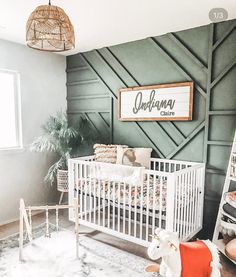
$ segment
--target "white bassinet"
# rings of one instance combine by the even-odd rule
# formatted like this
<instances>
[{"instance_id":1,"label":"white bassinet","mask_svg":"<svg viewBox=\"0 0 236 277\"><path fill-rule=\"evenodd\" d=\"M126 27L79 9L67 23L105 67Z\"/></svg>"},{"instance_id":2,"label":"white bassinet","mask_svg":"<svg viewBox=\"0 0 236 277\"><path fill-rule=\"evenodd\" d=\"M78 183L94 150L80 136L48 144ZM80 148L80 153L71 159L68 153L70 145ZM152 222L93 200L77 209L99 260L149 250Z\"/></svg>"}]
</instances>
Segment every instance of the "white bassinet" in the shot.
<instances>
[{"instance_id":1,"label":"white bassinet","mask_svg":"<svg viewBox=\"0 0 236 277\"><path fill-rule=\"evenodd\" d=\"M181 240L187 240L193 237L202 228L203 206L204 193L205 165L201 163L197 163L180 161L159 159L151 158L150 171L144 168L102 163L94 161L94 156L88 156L69 160L69 204L73 202L76 196L80 204L80 224L102 231L144 246L148 246L150 239L149 235L154 233L155 228L162 228L177 232ZM69 216L70 220L74 220L73 210L70 210Z\"/></svg>"}]
</instances>

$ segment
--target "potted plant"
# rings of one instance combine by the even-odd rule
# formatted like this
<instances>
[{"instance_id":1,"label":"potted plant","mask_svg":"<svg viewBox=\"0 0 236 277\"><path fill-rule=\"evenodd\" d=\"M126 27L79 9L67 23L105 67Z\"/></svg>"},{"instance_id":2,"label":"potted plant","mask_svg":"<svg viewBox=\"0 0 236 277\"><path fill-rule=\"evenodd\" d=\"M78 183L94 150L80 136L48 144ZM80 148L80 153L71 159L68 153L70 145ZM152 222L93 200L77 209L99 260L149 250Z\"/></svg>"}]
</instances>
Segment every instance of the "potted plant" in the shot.
<instances>
[{"instance_id":1,"label":"potted plant","mask_svg":"<svg viewBox=\"0 0 236 277\"><path fill-rule=\"evenodd\" d=\"M50 167L44 180L51 184L55 183L57 178L57 189L62 192L68 192L68 159L72 157L78 156L78 150L80 145L85 141L89 141L92 137L89 131L88 124L86 119L81 118L78 128L82 130L80 132L68 124L68 119L66 113L62 112L58 112L55 116L50 116L46 123L42 127L44 134L36 139L35 139L31 146L31 151L42 152L53 152L58 156L58 160ZM88 128L88 131L84 130ZM63 193L61 197L63 197Z\"/></svg>"}]
</instances>

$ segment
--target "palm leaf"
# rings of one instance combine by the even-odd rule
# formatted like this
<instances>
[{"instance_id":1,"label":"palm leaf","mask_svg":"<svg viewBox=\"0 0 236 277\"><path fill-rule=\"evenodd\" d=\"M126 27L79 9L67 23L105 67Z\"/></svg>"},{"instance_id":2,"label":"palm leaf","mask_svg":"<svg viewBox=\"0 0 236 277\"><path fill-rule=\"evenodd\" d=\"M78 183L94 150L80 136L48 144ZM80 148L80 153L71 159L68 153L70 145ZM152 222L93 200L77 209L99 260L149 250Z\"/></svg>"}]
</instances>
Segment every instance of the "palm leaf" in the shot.
<instances>
[{"instance_id":1,"label":"palm leaf","mask_svg":"<svg viewBox=\"0 0 236 277\"><path fill-rule=\"evenodd\" d=\"M31 144L30 149L31 151L40 152L57 152L58 147L56 143L53 139L53 138L48 135L45 134L44 136L41 136L34 140L35 141Z\"/></svg>"},{"instance_id":2,"label":"palm leaf","mask_svg":"<svg viewBox=\"0 0 236 277\"><path fill-rule=\"evenodd\" d=\"M67 162L70 157L78 156L79 151L79 147L85 142L89 143L93 141L97 140L92 129L90 124L87 119L81 118L78 125L77 130L69 125L67 115L65 112L60 111L54 116L49 116L48 120L42 127L43 135L35 139L30 148L31 151L40 152L54 152L61 158L50 167L46 176L45 177L45 181L53 184L56 180L57 169L67 169L68 167Z\"/></svg>"},{"instance_id":3,"label":"palm leaf","mask_svg":"<svg viewBox=\"0 0 236 277\"><path fill-rule=\"evenodd\" d=\"M54 184L56 180L57 172L58 169L62 169L63 163L63 158L60 158L59 161L58 161L52 165L49 169L47 174L44 179L44 180L46 183L50 183L52 185Z\"/></svg>"}]
</instances>

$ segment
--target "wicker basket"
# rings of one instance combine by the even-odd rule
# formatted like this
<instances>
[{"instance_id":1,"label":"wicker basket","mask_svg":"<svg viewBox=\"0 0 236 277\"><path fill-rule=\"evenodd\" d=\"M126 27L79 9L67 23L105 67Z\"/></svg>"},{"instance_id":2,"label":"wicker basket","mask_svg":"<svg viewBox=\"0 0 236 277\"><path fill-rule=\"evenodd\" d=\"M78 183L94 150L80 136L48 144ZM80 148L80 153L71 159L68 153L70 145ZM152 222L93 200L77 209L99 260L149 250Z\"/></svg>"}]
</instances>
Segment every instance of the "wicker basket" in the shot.
<instances>
[{"instance_id":1,"label":"wicker basket","mask_svg":"<svg viewBox=\"0 0 236 277\"><path fill-rule=\"evenodd\" d=\"M66 170L58 170L57 173L57 190L61 192L68 192L68 171Z\"/></svg>"}]
</instances>

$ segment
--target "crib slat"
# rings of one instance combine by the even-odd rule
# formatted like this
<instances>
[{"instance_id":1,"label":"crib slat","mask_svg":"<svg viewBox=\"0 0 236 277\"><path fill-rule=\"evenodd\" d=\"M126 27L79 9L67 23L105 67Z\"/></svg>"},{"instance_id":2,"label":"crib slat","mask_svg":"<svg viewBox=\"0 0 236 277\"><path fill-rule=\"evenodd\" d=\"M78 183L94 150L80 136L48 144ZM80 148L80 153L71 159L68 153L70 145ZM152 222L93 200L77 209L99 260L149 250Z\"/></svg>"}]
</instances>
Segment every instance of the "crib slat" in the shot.
<instances>
[{"instance_id":1,"label":"crib slat","mask_svg":"<svg viewBox=\"0 0 236 277\"><path fill-rule=\"evenodd\" d=\"M88 168L89 174L89 222L92 222L92 182L91 171L91 167L89 164Z\"/></svg>"},{"instance_id":2,"label":"crib slat","mask_svg":"<svg viewBox=\"0 0 236 277\"><path fill-rule=\"evenodd\" d=\"M195 206L194 225L195 225L194 228L198 227L197 226L197 209L199 208L198 205L198 200L197 185L197 172L198 171L194 170L194 174L195 178L194 177L195 187L195 194L196 202Z\"/></svg>"},{"instance_id":3,"label":"crib slat","mask_svg":"<svg viewBox=\"0 0 236 277\"><path fill-rule=\"evenodd\" d=\"M183 189L182 200L183 218L182 223L182 237L183 239L185 235L185 231L186 217L186 173L184 173L183 176L183 180L182 185Z\"/></svg>"},{"instance_id":4,"label":"crib slat","mask_svg":"<svg viewBox=\"0 0 236 277\"><path fill-rule=\"evenodd\" d=\"M127 184L123 183L123 233L126 234L126 185Z\"/></svg>"},{"instance_id":5,"label":"crib slat","mask_svg":"<svg viewBox=\"0 0 236 277\"><path fill-rule=\"evenodd\" d=\"M147 195L146 200L147 198L146 209L146 241L148 241L149 229L149 201L150 185L150 176L148 173L147 178Z\"/></svg>"},{"instance_id":6,"label":"crib slat","mask_svg":"<svg viewBox=\"0 0 236 277\"><path fill-rule=\"evenodd\" d=\"M189 213L191 200L190 195L190 172L188 172L187 175L187 203L186 210L187 208L186 223L186 236L190 235L189 234L189 228L190 222Z\"/></svg>"},{"instance_id":7,"label":"crib slat","mask_svg":"<svg viewBox=\"0 0 236 277\"><path fill-rule=\"evenodd\" d=\"M196 203L195 192L195 183L194 178L195 180L194 171L192 171L192 183L191 181L192 185L192 195L193 199L192 212L191 218L192 226L192 232L194 229L194 221L195 207Z\"/></svg>"},{"instance_id":8,"label":"crib slat","mask_svg":"<svg viewBox=\"0 0 236 277\"><path fill-rule=\"evenodd\" d=\"M192 196L192 188L191 190L192 184L191 182L192 178L192 171L189 172L188 187L188 197L189 201L188 206L188 227L187 229L188 237L191 232L191 215L192 199L193 201Z\"/></svg>"},{"instance_id":9,"label":"crib slat","mask_svg":"<svg viewBox=\"0 0 236 277\"><path fill-rule=\"evenodd\" d=\"M182 193L182 189L181 185L182 179L182 175L180 175L179 178L179 204L178 202L179 210L179 229L178 231L180 236L181 232L181 228L182 214L181 203L182 199L181 201Z\"/></svg>"},{"instance_id":10,"label":"crib slat","mask_svg":"<svg viewBox=\"0 0 236 277\"><path fill-rule=\"evenodd\" d=\"M184 227L183 225L184 229L184 233L183 236L185 239L186 235L187 219L187 209L188 211L187 202L187 191L188 181L187 183L188 179L188 172L187 172L183 175L185 175L184 182L184 223L183 221Z\"/></svg>"},{"instance_id":11,"label":"crib slat","mask_svg":"<svg viewBox=\"0 0 236 277\"><path fill-rule=\"evenodd\" d=\"M118 186L118 232L120 232L120 202L121 188L121 184L119 181Z\"/></svg>"},{"instance_id":12,"label":"crib slat","mask_svg":"<svg viewBox=\"0 0 236 277\"><path fill-rule=\"evenodd\" d=\"M159 203L159 226L157 227L162 228L162 223L161 225L162 221L162 214L163 200L162 202L163 197L162 192L163 194L163 177L160 177L160 188Z\"/></svg>"},{"instance_id":13,"label":"crib slat","mask_svg":"<svg viewBox=\"0 0 236 277\"><path fill-rule=\"evenodd\" d=\"M128 184L129 190L129 208L128 215L129 213L128 218L128 234L131 235L131 186L132 185Z\"/></svg>"},{"instance_id":14,"label":"crib slat","mask_svg":"<svg viewBox=\"0 0 236 277\"><path fill-rule=\"evenodd\" d=\"M179 204L178 202L179 210L179 228L178 232L181 239L182 223L182 212L181 203L182 199L181 198L183 193L182 188L182 176L180 173L179 178Z\"/></svg>"},{"instance_id":15,"label":"crib slat","mask_svg":"<svg viewBox=\"0 0 236 277\"><path fill-rule=\"evenodd\" d=\"M199 223L199 227L201 227L203 223L203 215L204 199L204 181L202 180L205 180L205 167L203 168L199 168L200 173L199 188L200 192L199 190L199 194L200 206L201 208L199 212L200 221ZM200 193L201 191L201 195Z\"/></svg>"},{"instance_id":16,"label":"crib slat","mask_svg":"<svg viewBox=\"0 0 236 277\"><path fill-rule=\"evenodd\" d=\"M174 195L175 199L174 204L174 231L177 232L178 226L178 175L175 175L174 188L175 193ZM173 172L176 172L176 163L173 163Z\"/></svg>"},{"instance_id":17,"label":"crib slat","mask_svg":"<svg viewBox=\"0 0 236 277\"><path fill-rule=\"evenodd\" d=\"M184 234L185 222L185 211L186 213L185 204L186 204L185 201L186 197L185 196L185 185L186 175L185 173L181 175L183 175L183 181L181 185L182 185L182 192L183 190L182 197L182 225L181 223L182 227L182 239L184 238Z\"/></svg>"},{"instance_id":18,"label":"crib slat","mask_svg":"<svg viewBox=\"0 0 236 277\"><path fill-rule=\"evenodd\" d=\"M88 190L87 177L87 168L86 164L84 164L83 169L84 169L83 171L84 175L83 177L85 185L85 189L84 200L84 208L85 220L87 220L87 195L88 191L87 188Z\"/></svg>"},{"instance_id":19,"label":"crib slat","mask_svg":"<svg viewBox=\"0 0 236 277\"><path fill-rule=\"evenodd\" d=\"M113 200L113 204L112 208L113 212L113 215L112 222L113 220L112 224L113 222L113 227L112 227L114 231L115 229L115 196L116 184L117 183L113 182L113 189L112 194Z\"/></svg>"},{"instance_id":20,"label":"crib slat","mask_svg":"<svg viewBox=\"0 0 236 277\"><path fill-rule=\"evenodd\" d=\"M176 232L177 232L178 216L177 204L178 198L177 200L178 195L177 186L178 188L177 177L175 177L174 184L174 227L173 231Z\"/></svg>"},{"instance_id":21,"label":"crib slat","mask_svg":"<svg viewBox=\"0 0 236 277\"><path fill-rule=\"evenodd\" d=\"M191 171L190 186L191 194L191 198L190 213L190 234L193 230L193 220L194 206L195 202L194 195L194 191L193 176L193 171Z\"/></svg>"},{"instance_id":22,"label":"crib slat","mask_svg":"<svg viewBox=\"0 0 236 277\"><path fill-rule=\"evenodd\" d=\"M184 225L183 227L184 223L184 198L183 200L184 194L184 174L181 174L181 215L180 230L180 235L182 240L183 236L183 229Z\"/></svg>"},{"instance_id":23,"label":"crib slat","mask_svg":"<svg viewBox=\"0 0 236 277\"><path fill-rule=\"evenodd\" d=\"M188 192L189 184L188 182L189 178L189 172L187 172L186 175L186 189L185 187L186 193L186 197L185 195L186 200L185 203L186 201L185 210L186 210L185 213L185 236L183 237L187 237L188 233L187 231L189 222L188 219L189 202L189 199L190 201Z\"/></svg>"},{"instance_id":24,"label":"crib slat","mask_svg":"<svg viewBox=\"0 0 236 277\"><path fill-rule=\"evenodd\" d=\"M105 227L105 204L106 200L105 195L105 181L103 181L103 200L102 198L103 206L103 227Z\"/></svg>"},{"instance_id":25,"label":"crib slat","mask_svg":"<svg viewBox=\"0 0 236 277\"><path fill-rule=\"evenodd\" d=\"M93 213L93 220L94 224L96 224L97 210L97 196L96 192L97 180L94 176L96 176L96 172L95 170L96 170L94 166L93 169L93 199L94 204L93 207L94 205L93 210L94 210Z\"/></svg>"},{"instance_id":26,"label":"crib slat","mask_svg":"<svg viewBox=\"0 0 236 277\"><path fill-rule=\"evenodd\" d=\"M195 227L195 220L196 206L197 202L196 199L196 184L195 171L193 171L193 186L194 200L193 215L193 221L192 219L193 225L193 230Z\"/></svg>"},{"instance_id":27,"label":"crib slat","mask_svg":"<svg viewBox=\"0 0 236 277\"><path fill-rule=\"evenodd\" d=\"M78 165L74 165L75 178L76 190L76 197L78 203L79 200L79 187L78 172ZM79 211L82 212L80 211L81 207L79 207Z\"/></svg>"},{"instance_id":28,"label":"crib slat","mask_svg":"<svg viewBox=\"0 0 236 277\"><path fill-rule=\"evenodd\" d=\"M83 183L81 179L81 166L83 165L79 164L77 165L76 166L76 180L78 188L77 191L80 207L80 215L82 219L83 212L82 197L82 191Z\"/></svg>"},{"instance_id":29,"label":"crib slat","mask_svg":"<svg viewBox=\"0 0 236 277\"><path fill-rule=\"evenodd\" d=\"M143 229L143 184L141 187L141 197L140 202L141 200L140 207L140 238L142 241L143 237L142 239ZM144 180L145 180L147 176L145 172L144 175Z\"/></svg>"},{"instance_id":30,"label":"crib slat","mask_svg":"<svg viewBox=\"0 0 236 277\"><path fill-rule=\"evenodd\" d=\"M178 191L178 178L179 178L177 174L175 177L175 232L179 233L178 232L178 221L179 223L178 214L178 196L179 198Z\"/></svg>"},{"instance_id":31,"label":"crib slat","mask_svg":"<svg viewBox=\"0 0 236 277\"><path fill-rule=\"evenodd\" d=\"M193 229L193 214L194 200L193 185L193 173L191 170L190 179L190 193L191 197L190 212L190 224L189 233L192 233Z\"/></svg>"},{"instance_id":32,"label":"crib slat","mask_svg":"<svg viewBox=\"0 0 236 277\"><path fill-rule=\"evenodd\" d=\"M199 195L200 197L199 191L199 187L200 181L201 171L197 169L196 171L197 173L196 187L197 189L196 194L197 192L197 208L198 206L197 215L197 219L196 224L197 224L196 228L200 227L199 226L199 222L200 218L199 216L200 212L199 214L199 209L201 208L200 201Z\"/></svg>"},{"instance_id":33,"label":"crib slat","mask_svg":"<svg viewBox=\"0 0 236 277\"><path fill-rule=\"evenodd\" d=\"M99 178L98 183L98 225L101 225L101 181Z\"/></svg>"},{"instance_id":34,"label":"crib slat","mask_svg":"<svg viewBox=\"0 0 236 277\"><path fill-rule=\"evenodd\" d=\"M188 178L188 192L187 190L188 198L188 203L187 218L187 236L189 236L190 232L191 221L191 217L190 208L192 203L191 190L191 171L189 171Z\"/></svg>"},{"instance_id":35,"label":"crib slat","mask_svg":"<svg viewBox=\"0 0 236 277\"><path fill-rule=\"evenodd\" d=\"M156 181L157 183L156 174L154 174L153 179L153 206L152 210L153 208L152 219L152 234L153 236L155 230L155 226L156 208L155 210L157 200L156 197L156 192L157 186ZM159 215L160 217L160 214ZM160 218L159 219L160 221Z\"/></svg>"},{"instance_id":36,"label":"crib slat","mask_svg":"<svg viewBox=\"0 0 236 277\"><path fill-rule=\"evenodd\" d=\"M136 239L137 233L137 185L135 185L135 197L134 195L135 199L134 204L135 205L134 216L134 236Z\"/></svg>"},{"instance_id":37,"label":"crib slat","mask_svg":"<svg viewBox=\"0 0 236 277\"><path fill-rule=\"evenodd\" d=\"M108 187L108 227L110 230L110 208L111 204L110 199L110 195L112 182L109 182Z\"/></svg>"}]
</instances>

